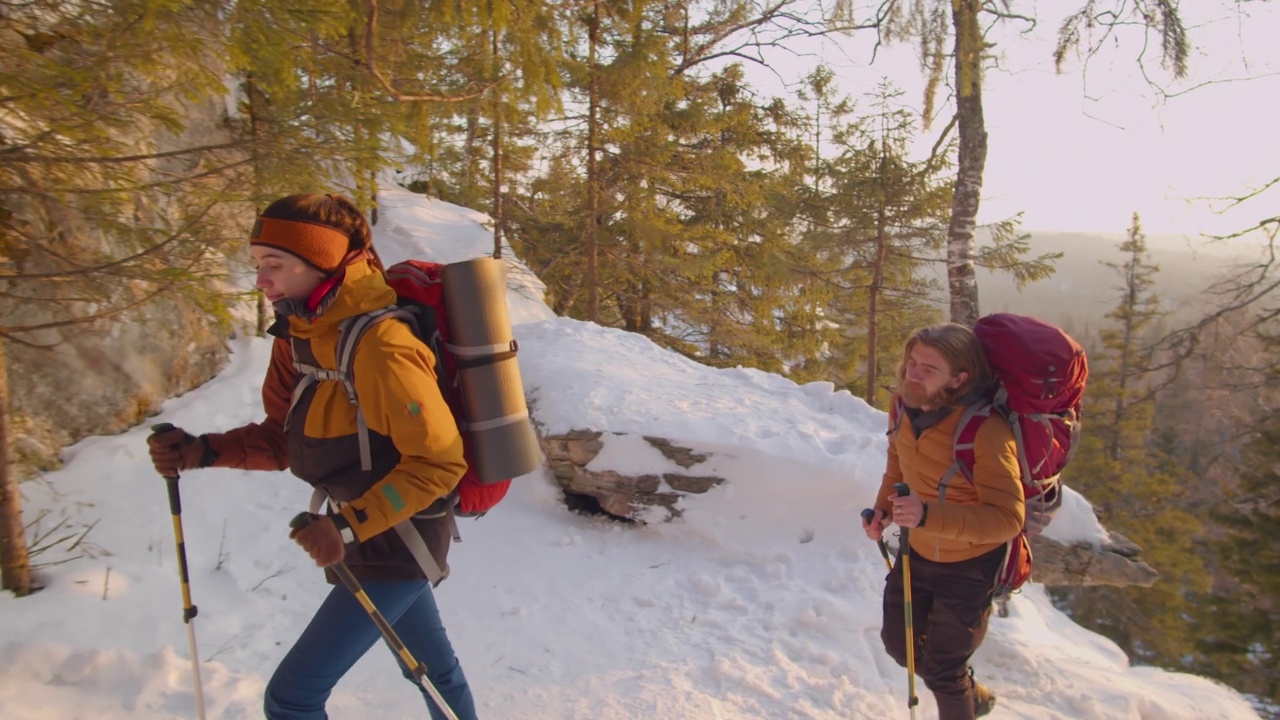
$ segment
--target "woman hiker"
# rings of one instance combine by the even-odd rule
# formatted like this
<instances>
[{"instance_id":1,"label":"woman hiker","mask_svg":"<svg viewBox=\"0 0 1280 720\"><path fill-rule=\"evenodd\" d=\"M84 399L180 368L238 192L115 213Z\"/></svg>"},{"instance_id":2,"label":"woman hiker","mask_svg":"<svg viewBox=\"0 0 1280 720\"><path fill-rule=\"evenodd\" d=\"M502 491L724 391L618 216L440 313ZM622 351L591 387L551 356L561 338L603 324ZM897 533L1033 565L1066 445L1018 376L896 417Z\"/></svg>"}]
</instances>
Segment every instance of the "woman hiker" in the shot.
<instances>
[{"instance_id":1,"label":"woman hiker","mask_svg":"<svg viewBox=\"0 0 1280 720\"><path fill-rule=\"evenodd\" d=\"M459 430L437 384L434 356L403 321L374 323L356 346L352 362L354 387L368 432L370 469L362 469L357 413L341 382L303 382L299 364L334 368L341 321L396 303L372 243L370 226L347 197L309 193L275 200L257 219L249 247L258 269L256 283L274 307L278 318L269 331L276 338L263 387L265 420L226 431L196 436L177 428L154 434L148 440L155 469L167 478L189 469L211 467L290 471L330 497L328 513L290 535L322 568L343 561L415 659L428 667L427 677L460 720L476 719L473 697L443 625L420 556L416 559L393 527L410 519L440 571L436 583L447 574L446 554L452 536L447 499L466 469ZM335 584L274 673L266 688L264 707L267 720L316 720L327 717L324 704L335 684L381 636L377 627L347 587ZM445 717L422 689L433 719Z\"/></svg>"}]
</instances>

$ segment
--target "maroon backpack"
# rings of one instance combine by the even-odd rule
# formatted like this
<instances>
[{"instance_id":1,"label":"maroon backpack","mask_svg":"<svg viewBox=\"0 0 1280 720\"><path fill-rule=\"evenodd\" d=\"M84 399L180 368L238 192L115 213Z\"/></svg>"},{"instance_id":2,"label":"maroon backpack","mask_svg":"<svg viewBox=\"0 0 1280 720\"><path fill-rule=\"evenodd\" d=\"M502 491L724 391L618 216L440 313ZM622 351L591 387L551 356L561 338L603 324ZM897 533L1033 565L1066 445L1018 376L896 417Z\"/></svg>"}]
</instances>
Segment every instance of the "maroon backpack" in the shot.
<instances>
[{"instance_id":1,"label":"maroon backpack","mask_svg":"<svg viewBox=\"0 0 1280 720\"><path fill-rule=\"evenodd\" d=\"M972 485L977 434L983 422L994 412L1006 420L1015 438L1025 500L1025 519L1022 531L1007 543L1006 559L996 579L996 597L1006 596L1023 585L1030 576L1032 559L1029 538L1042 532L1062 505L1060 474L1073 455L1081 430L1081 406L1088 375L1087 358L1083 348L1060 328L1029 316L1003 313L982 317L973 327L998 382L991 398L967 407L956 428L953 444L955 460L940 482L940 497L945 499L945 488L957 472Z\"/></svg>"}]
</instances>

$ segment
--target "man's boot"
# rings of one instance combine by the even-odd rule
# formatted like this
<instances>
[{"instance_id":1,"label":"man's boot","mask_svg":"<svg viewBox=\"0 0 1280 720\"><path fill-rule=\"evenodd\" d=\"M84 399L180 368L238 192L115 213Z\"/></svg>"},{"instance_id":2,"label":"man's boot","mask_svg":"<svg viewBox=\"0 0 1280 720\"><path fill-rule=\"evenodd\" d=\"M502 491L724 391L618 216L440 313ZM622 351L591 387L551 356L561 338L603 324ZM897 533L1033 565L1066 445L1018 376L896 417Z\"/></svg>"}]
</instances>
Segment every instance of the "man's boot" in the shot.
<instances>
[{"instance_id":1,"label":"man's boot","mask_svg":"<svg viewBox=\"0 0 1280 720\"><path fill-rule=\"evenodd\" d=\"M975 717L982 717L990 713L996 705L997 697L988 687L976 681L973 674L973 669L969 668L969 677L972 690L971 690L974 703L974 711Z\"/></svg>"}]
</instances>

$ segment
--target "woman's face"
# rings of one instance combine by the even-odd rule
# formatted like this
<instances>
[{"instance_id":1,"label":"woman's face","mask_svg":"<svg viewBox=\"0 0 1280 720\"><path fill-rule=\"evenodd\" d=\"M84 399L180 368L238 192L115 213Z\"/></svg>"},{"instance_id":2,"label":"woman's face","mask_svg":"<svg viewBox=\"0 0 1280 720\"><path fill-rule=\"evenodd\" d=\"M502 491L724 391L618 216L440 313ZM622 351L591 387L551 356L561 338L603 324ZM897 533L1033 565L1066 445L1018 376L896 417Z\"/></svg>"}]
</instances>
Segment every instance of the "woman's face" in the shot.
<instances>
[{"instance_id":1,"label":"woman's face","mask_svg":"<svg viewBox=\"0 0 1280 720\"><path fill-rule=\"evenodd\" d=\"M306 300L325 278L325 274L291 253L265 246L251 246L251 252L257 266L257 275L256 286L263 291L268 301L272 303L285 299Z\"/></svg>"}]
</instances>

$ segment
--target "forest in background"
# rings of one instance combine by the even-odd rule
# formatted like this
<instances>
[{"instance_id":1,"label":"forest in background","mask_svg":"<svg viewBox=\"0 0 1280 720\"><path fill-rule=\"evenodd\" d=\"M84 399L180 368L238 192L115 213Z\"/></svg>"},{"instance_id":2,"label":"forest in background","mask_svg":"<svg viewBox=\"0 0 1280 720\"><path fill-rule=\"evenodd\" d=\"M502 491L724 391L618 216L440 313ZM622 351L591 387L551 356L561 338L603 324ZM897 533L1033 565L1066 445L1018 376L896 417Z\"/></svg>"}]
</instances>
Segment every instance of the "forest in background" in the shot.
<instances>
[{"instance_id":1,"label":"forest in background","mask_svg":"<svg viewBox=\"0 0 1280 720\"><path fill-rule=\"evenodd\" d=\"M0 0L0 302L7 308L39 306L39 320L0 327L5 344L39 345L49 329L136 321L140 307L182 294L223 318L236 301L220 281L242 260L242 234L228 221L285 193L341 187L377 220L378 182L397 169L410 189L486 212L493 218L494 254L513 249L545 282L555 312L633 331L708 365L755 367L804 381L824 379L884 407L903 340L913 328L957 315L956 240L967 232L962 212L977 210L974 153L987 151L974 87L987 56L980 33L1024 19L1000 3L887 0L864 7L781 0L466 3L305 0L238 2ZM1135 661L1209 675L1251 694L1268 715L1280 704L1277 521L1280 517L1280 423L1277 419L1275 217L1242 229L1257 252L1187 304L1157 292L1162 276L1182 291L1198 280L1183 262L1154 260L1137 216L1110 252L1028 237L1013 219L979 230L967 261L981 289L1026 282L1025 309L1062 322L1091 352L1087 435L1066 480L1094 502L1104 523L1138 542L1163 579L1151 589L1082 588L1054 592L1066 612L1119 643ZM780 96L765 96L747 81L746 64L821 36L837 42L858 32L921 46L929 92L921 119L889 76L868 96L845 97L832 70L819 65ZM1108 28L1136 24L1178 75L1187 33L1167 0L1090 1L1045 22L1061 23L1060 62L1109 38ZM0 550L26 545L17 479L6 480ZM190 132L193 107L221 107L208 131ZM0 450L22 432L0 411ZM984 311L1004 310L1003 294L991 292ZM1080 308L1080 316L1050 316L1054 308ZM923 136L932 153L912 152Z\"/></svg>"}]
</instances>

